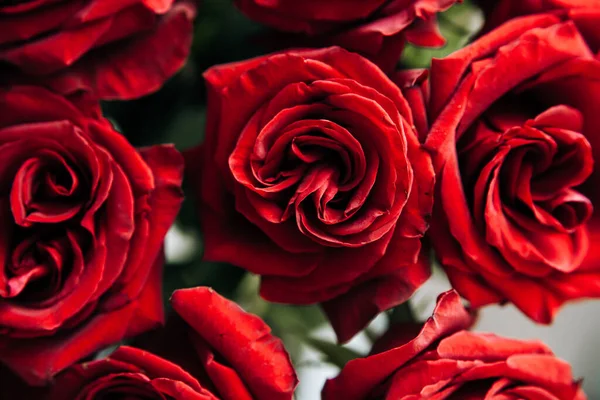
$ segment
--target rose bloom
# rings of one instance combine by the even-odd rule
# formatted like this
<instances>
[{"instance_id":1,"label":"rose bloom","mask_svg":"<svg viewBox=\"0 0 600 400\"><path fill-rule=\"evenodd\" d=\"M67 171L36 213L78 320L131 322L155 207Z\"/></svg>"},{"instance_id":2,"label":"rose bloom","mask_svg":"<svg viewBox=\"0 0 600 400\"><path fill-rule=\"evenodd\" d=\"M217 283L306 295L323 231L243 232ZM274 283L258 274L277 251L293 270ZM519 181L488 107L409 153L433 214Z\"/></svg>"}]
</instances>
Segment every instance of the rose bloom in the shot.
<instances>
[{"instance_id":1,"label":"rose bloom","mask_svg":"<svg viewBox=\"0 0 600 400\"><path fill-rule=\"evenodd\" d=\"M276 1L252 0L234 0L237 7L250 18L284 32L302 33L317 39L317 43L340 46L358 52L371 59L386 70L395 66L406 41L418 46L431 47L439 47L445 44L444 38L440 35L437 25L436 14L447 9L459 0L290 0Z\"/></svg>"},{"instance_id":2,"label":"rose bloom","mask_svg":"<svg viewBox=\"0 0 600 400\"><path fill-rule=\"evenodd\" d=\"M3 234L0 244L3 266L0 276L0 361L32 384L40 384L79 359L126 336L133 336L162 323L161 278L163 258L161 248L163 238L178 212L182 198L180 187L183 163L181 155L171 146L155 146L137 151L99 115L99 108L78 108L79 104L38 87L14 86L0 90L0 157L3 163L0 172L0 219Z\"/></svg>"},{"instance_id":3,"label":"rose bloom","mask_svg":"<svg viewBox=\"0 0 600 400\"><path fill-rule=\"evenodd\" d=\"M323 400L359 400L376 399L402 400L425 399L473 399L586 400L578 382L574 382L570 366L553 355L549 348L540 342L509 339L486 333L476 333L465 330L471 323L471 317L462 305L457 292L451 291L440 295L432 317L420 327L394 326L375 344L371 355L348 362L337 377L326 382L322 395Z\"/></svg>"},{"instance_id":4,"label":"rose bloom","mask_svg":"<svg viewBox=\"0 0 600 400\"><path fill-rule=\"evenodd\" d=\"M17 73L27 75L26 80L35 80L63 94L69 94L79 91L93 92L95 96L104 99L128 99L143 96L160 88L166 79L173 75L183 64L189 52L192 36L192 22L195 15L195 7L191 2L168 0L126 0L109 2L101 0L33 0L29 1L10 1L0 5L0 63L6 64L0 68L2 74L14 77Z\"/></svg>"},{"instance_id":5,"label":"rose bloom","mask_svg":"<svg viewBox=\"0 0 600 400\"><path fill-rule=\"evenodd\" d=\"M589 244L600 239L600 216L593 206L600 204L599 172L594 170L594 159L600 159L600 145L596 131L600 123L600 65L573 23L551 13L514 19L446 58L434 60L431 69L431 97L429 105L432 126L425 145L431 150L437 175L436 203L430 233L435 250L453 285L475 307L493 303L512 302L533 320L549 324L562 303L571 299L600 296L600 252Z\"/></svg>"},{"instance_id":6,"label":"rose bloom","mask_svg":"<svg viewBox=\"0 0 600 400\"><path fill-rule=\"evenodd\" d=\"M597 54L600 49L600 0L497 0L493 1L485 0L481 0L481 6L486 15L486 31L496 27L514 17L547 12L553 12L561 16L569 18L575 22L580 32L586 40L591 49Z\"/></svg>"},{"instance_id":7,"label":"rose bloom","mask_svg":"<svg viewBox=\"0 0 600 400\"><path fill-rule=\"evenodd\" d=\"M292 365L280 339L271 335L269 327L259 318L243 311L240 307L208 288L201 287L175 291L171 301L179 322L177 331L160 333L174 334L167 340L157 344L171 354L171 358L164 358L144 350L125 346L120 347L107 358L75 365L57 376L51 387L39 391L38 398L45 400L70 400L83 399L90 400L130 398L188 400L292 400L294 390L298 382Z\"/></svg>"},{"instance_id":8,"label":"rose bloom","mask_svg":"<svg viewBox=\"0 0 600 400\"><path fill-rule=\"evenodd\" d=\"M292 51L212 68L205 75L209 91L207 132L204 144L186 154L186 169L198 194L200 214L205 235L205 256L207 260L229 262L262 276L261 294L266 300L297 304L323 303L341 341L349 339L380 311L405 301L429 275L427 256L418 261L422 237L428 226L427 220L432 206L433 172L429 157L419 142L415 125L425 118L423 113L414 114L400 90L376 66L360 56L338 48Z\"/></svg>"}]
</instances>

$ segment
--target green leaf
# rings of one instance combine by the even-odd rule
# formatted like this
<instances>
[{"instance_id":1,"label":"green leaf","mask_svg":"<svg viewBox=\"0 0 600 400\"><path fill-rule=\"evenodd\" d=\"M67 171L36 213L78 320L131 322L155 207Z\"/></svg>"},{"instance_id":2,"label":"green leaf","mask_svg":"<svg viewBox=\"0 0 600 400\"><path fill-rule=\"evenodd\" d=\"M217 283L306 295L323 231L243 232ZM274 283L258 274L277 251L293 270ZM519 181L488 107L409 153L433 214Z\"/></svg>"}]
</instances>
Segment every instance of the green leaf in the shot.
<instances>
[{"instance_id":1,"label":"green leaf","mask_svg":"<svg viewBox=\"0 0 600 400\"><path fill-rule=\"evenodd\" d=\"M362 358L362 355L346 347L337 345L333 343L312 337L307 337L305 340L306 343L326 356L325 361L341 368L345 366L347 362L357 358Z\"/></svg>"},{"instance_id":2,"label":"green leaf","mask_svg":"<svg viewBox=\"0 0 600 400\"><path fill-rule=\"evenodd\" d=\"M401 59L401 66L408 68L426 68L430 66L432 58L442 58L465 46L481 28L483 24L483 15L480 9L466 0L464 3L455 5L445 12L438 15L438 22L442 35L447 41L445 46L437 49L433 48L423 48L408 44L404 50Z\"/></svg>"},{"instance_id":3,"label":"green leaf","mask_svg":"<svg viewBox=\"0 0 600 400\"><path fill-rule=\"evenodd\" d=\"M270 327L274 336L281 338L284 342L287 351L290 355L293 361L300 359L302 351L304 348L304 343L311 332L316 328L326 323L326 319L321 309L317 305L305 306L286 305L268 302L259 296L260 276L252 274L247 274L239 284L233 296L237 303L246 311L260 316Z\"/></svg>"},{"instance_id":4,"label":"green leaf","mask_svg":"<svg viewBox=\"0 0 600 400\"><path fill-rule=\"evenodd\" d=\"M390 324L407 323L417 322L410 304L410 302L406 302L392 309L391 313L389 314Z\"/></svg>"},{"instance_id":5,"label":"green leaf","mask_svg":"<svg viewBox=\"0 0 600 400\"><path fill-rule=\"evenodd\" d=\"M363 331L369 340L371 344L375 343L380 336L379 334L369 327L367 327Z\"/></svg>"}]
</instances>

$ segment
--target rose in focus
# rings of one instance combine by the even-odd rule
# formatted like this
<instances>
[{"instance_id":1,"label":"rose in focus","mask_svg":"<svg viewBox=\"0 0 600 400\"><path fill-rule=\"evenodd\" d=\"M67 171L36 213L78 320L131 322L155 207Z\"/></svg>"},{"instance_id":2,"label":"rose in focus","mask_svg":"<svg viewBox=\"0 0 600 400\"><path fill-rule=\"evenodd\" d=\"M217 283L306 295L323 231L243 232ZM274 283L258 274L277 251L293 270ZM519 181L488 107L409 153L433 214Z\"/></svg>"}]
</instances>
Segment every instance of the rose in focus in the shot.
<instances>
[{"instance_id":1,"label":"rose in focus","mask_svg":"<svg viewBox=\"0 0 600 400\"><path fill-rule=\"evenodd\" d=\"M383 0L305 0L300 2L295 0L273 1L249 0L236 0L235 3L240 10L253 19L284 32L302 33L317 39L318 44L338 45L352 51L358 52L375 62L386 70L394 68L406 42L425 47L440 47L446 43L437 28L436 14L449 8L459 0Z\"/></svg>"},{"instance_id":2,"label":"rose in focus","mask_svg":"<svg viewBox=\"0 0 600 400\"><path fill-rule=\"evenodd\" d=\"M292 400L297 379L289 358L280 340L271 335L268 326L256 316L246 313L234 303L225 299L210 289L201 287L175 291L171 300L175 312L180 317L177 331L170 332L172 341L157 343L162 349L171 354L171 358L164 358L140 349L124 346L119 348L107 358L73 366L58 376L44 399L49 400L60 400L122 398L130 396L137 398L186 400L190 399L215 400Z\"/></svg>"},{"instance_id":3,"label":"rose in focus","mask_svg":"<svg viewBox=\"0 0 600 400\"><path fill-rule=\"evenodd\" d=\"M192 37L192 22L195 16L195 7L191 2L168 0L153 1L143 0L126 0L118 2L109 2L98 0L34 0L22 2L9 2L0 6L0 60L4 65L1 69L4 79L20 74L27 75L24 79L46 85L63 94L69 94L80 91L92 92L96 96L103 99L130 99L145 95L156 90L183 65L188 55Z\"/></svg>"},{"instance_id":4,"label":"rose in focus","mask_svg":"<svg viewBox=\"0 0 600 400\"><path fill-rule=\"evenodd\" d=\"M181 202L182 156L171 146L154 146L137 151L100 115L98 107L62 97L39 87L16 86L0 89L0 208L2 269L0 275L0 361L32 384L40 384L78 360L127 336L134 336L163 322L161 290L163 256L160 250L163 238L178 212Z\"/></svg>"},{"instance_id":5,"label":"rose in focus","mask_svg":"<svg viewBox=\"0 0 600 400\"><path fill-rule=\"evenodd\" d=\"M414 112L400 90L376 66L360 56L337 47L311 51L292 51L212 68L205 75L209 90L207 132L203 145L186 153L186 170L196 190L205 238L205 259L233 263L261 276L261 295L268 300L296 304L322 303L340 339L347 340L366 325L377 313L405 301L429 275L427 255L419 257L422 237L428 226L434 180L431 161L419 142L417 129L426 118L422 111Z\"/></svg>"},{"instance_id":6,"label":"rose in focus","mask_svg":"<svg viewBox=\"0 0 600 400\"><path fill-rule=\"evenodd\" d=\"M456 292L450 291L440 296L432 317L413 335L414 328L403 325L393 326L374 346L372 354L367 357L349 361L337 377L327 382L322 393L324 400L364 400L376 398L400 400L418 399L492 399L585 400L585 395L573 378L570 366L553 355L550 349L540 342L509 339L490 334L465 331L471 323L471 315L464 309Z\"/></svg>"},{"instance_id":7,"label":"rose in focus","mask_svg":"<svg viewBox=\"0 0 600 400\"><path fill-rule=\"evenodd\" d=\"M455 288L476 307L494 303L512 302L533 320L549 324L561 304L572 299L600 296L600 253L591 244L600 238L600 194L597 183L600 176L594 169L594 159L600 159L598 136L600 97L600 64L573 22L554 14L540 14L512 20L444 59L433 61L431 72L431 96L429 107L432 126L425 145L432 153L438 184L430 234L437 255Z\"/></svg>"}]
</instances>

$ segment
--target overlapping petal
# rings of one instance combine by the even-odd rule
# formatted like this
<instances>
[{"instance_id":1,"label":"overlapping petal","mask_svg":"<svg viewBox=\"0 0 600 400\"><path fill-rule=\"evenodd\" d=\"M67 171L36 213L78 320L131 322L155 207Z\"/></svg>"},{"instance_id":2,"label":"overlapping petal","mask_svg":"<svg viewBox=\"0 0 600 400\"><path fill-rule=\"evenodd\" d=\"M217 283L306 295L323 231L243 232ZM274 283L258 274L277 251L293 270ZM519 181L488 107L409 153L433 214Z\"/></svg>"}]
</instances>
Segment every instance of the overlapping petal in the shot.
<instances>
[{"instance_id":1,"label":"overlapping petal","mask_svg":"<svg viewBox=\"0 0 600 400\"><path fill-rule=\"evenodd\" d=\"M198 190L201 216L206 235L206 259L232 262L262 276L261 295L269 300L288 303L307 304L331 300L368 281L383 283L382 275L392 275L399 280L406 276L405 288L386 295L388 300L378 306L388 308L406 299L428 274L417 262L432 205L433 172L429 155L423 149L414 128L411 106L402 93L376 66L358 55L336 48L318 50L291 51L233 64L214 67L205 74L209 88L209 113L207 137L202 147L187 152L188 171ZM378 307L365 307L359 322L341 336L349 338L375 315Z\"/></svg>"},{"instance_id":2,"label":"overlapping petal","mask_svg":"<svg viewBox=\"0 0 600 400\"><path fill-rule=\"evenodd\" d=\"M251 18L281 31L307 34L319 45L339 45L349 50L358 52L375 62L386 71L393 70L407 41L419 46L432 47L444 46L445 41L439 32L436 21L436 14L452 6L457 0L407 0L327 1L310 0L299 3L292 1L267 2L256 0L237 0L235 3L241 11Z\"/></svg>"},{"instance_id":3,"label":"overlapping petal","mask_svg":"<svg viewBox=\"0 0 600 400\"><path fill-rule=\"evenodd\" d=\"M2 72L14 76L23 75L20 79L46 86L66 95L81 91L92 93L95 97L105 99L129 99L143 96L159 89L165 81L178 71L184 63L191 45L192 25L197 10L191 1L153 1L129 0L117 2L75 0L71 1L34 1L13 5L0 5L0 23L3 27L3 32L0 36L0 60L6 65Z\"/></svg>"},{"instance_id":4,"label":"overlapping petal","mask_svg":"<svg viewBox=\"0 0 600 400\"><path fill-rule=\"evenodd\" d=\"M594 291L600 277L593 262L595 251L590 245L589 233L596 225L597 190L591 184L598 176L593 164L599 150L594 129L596 117L592 104L598 104L596 93L600 69L593 52L573 21L562 22L559 14L549 13L514 19L446 58L434 61L432 66L430 114L432 125L425 144L432 151L439 182L431 232L433 245L455 288L475 306L510 300L535 321L549 323L562 303L573 298L600 295ZM581 272L592 281L578 294L555 289L552 282L575 280Z\"/></svg>"},{"instance_id":5,"label":"overlapping petal","mask_svg":"<svg viewBox=\"0 0 600 400\"><path fill-rule=\"evenodd\" d=\"M225 299L209 288L199 287L175 291L171 300L176 314L164 330L156 332L157 336L152 346L163 356L138 348L121 346L104 359L77 364L58 375L52 385L39 391L44 400L73 400L82 398L91 399L130 396L141 396L145 398L193 400L249 400L292 399L297 379L289 358L280 340L271 335L268 326L256 316L246 313L234 303ZM167 342L160 339L166 337L175 340Z\"/></svg>"},{"instance_id":6,"label":"overlapping petal","mask_svg":"<svg viewBox=\"0 0 600 400\"><path fill-rule=\"evenodd\" d=\"M456 399L511 398L577 400L586 398L572 374L570 365L557 358L543 343L504 338L491 334L469 332L465 329L471 325L471 316L464 308L457 293L452 291L441 294L432 317L428 319L414 337L411 326L398 325L392 327L375 345L377 353L348 362L337 377L327 381L322 393L324 400L343 398L358 400L374 398L405 400L419 398Z\"/></svg>"},{"instance_id":7,"label":"overlapping petal","mask_svg":"<svg viewBox=\"0 0 600 400\"><path fill-rule=\"evenodd\" d=\"M1 208L5 235L2 240L2 272L0 276L0 360L32 384L39 384L88 354L124 337L138 334L157 325L163 320L160 285L163 257L160 251L164 235L178 212L181 201L182 160L180 154L171 146L157 146L137 152L108 122L65 98L38 87L17 86L0 91L0 105L5 112L0 120L0 152L5 161L0 169L0 186L4 187Z\"/></svg>"}]
</instances>

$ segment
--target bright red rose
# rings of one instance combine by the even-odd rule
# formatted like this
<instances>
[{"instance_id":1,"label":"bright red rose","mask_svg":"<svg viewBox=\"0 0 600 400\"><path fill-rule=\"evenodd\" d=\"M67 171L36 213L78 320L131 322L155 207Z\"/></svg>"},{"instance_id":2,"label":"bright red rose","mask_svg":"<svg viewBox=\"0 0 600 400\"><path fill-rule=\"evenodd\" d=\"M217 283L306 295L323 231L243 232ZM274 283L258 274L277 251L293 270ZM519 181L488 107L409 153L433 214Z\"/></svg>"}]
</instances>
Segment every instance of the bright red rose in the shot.
<instances>
[{"instance_id":1,"label":"bright red rose","mask_svg":"<svg viewBox=\"0 0 600 400\"><path fill-rule=\"evenodd\" d=\"M416 335L411 334L412 328L401 325L391 328L375 345L371 356L349 361L337 377L328 381L323 389L323 400L356 400L379 399L402 400L425 399L474 399L586 400L586 396L573 379L570 366L565 362L556 358L548 348L540 342L509 339L486 333L475 333L464 330L471 324L471 317L462 305L457 292L450 291L439 296L436 310Z\"/></svg>"},{"instance_id":2,"label":"bright red rose","mask_svg":"<svg viewBox=\"0 0 600 400\"><path fill-rule=\"evenodd\" d=\"M164 236L179 210L182 194L180 190L183 162L181 155L172 146L156 146L137 151L100 116L97 109L82 111L77 104L41 88L17 86L0 90L0 194L0 219L3 234L0 240L3 267L0 274L0 361L32 384L39 384L83 357L126 336L133 336L162 323L161 278L163 258L160 250Z\"/></svg>"},{"instance_id":3,"label":"bright red rose","mask_svg":"<svg viewBox=\"0 0 600 400\"><path fill-rule=\"evenodd\" d=\"M575 22L578 28L592 50L597 54L600 49L600 0L497 0L493 1L487 0L481 0L481 5L486 15L486 31L490 30L515 17L547 12L555 12L557 15L566 16Z\"/></svg>"},{"instance_id":4,"label":"bright red rose","mask_svg":"<svg viewBox=\"0 0 600 400\"><path fill-rule=\"evenodd\" d=\"M600 123L600 65L572 22L564 22L552 13L514 19L446 58L434 60L431 69L430 117L433 123L425 145L432 153L437 176L436 200L430 233L435 250L454 287L476 307L492 303L512 302L536 322L549 323L561 305L571 299L600 296L600 250L590 245L600 238L600 171L594 169L594 159L600 159L600 144L596 130Z\"/></svg>"},{"instance_id":5,"label":"bright red rose","mask_svg":"<svg viewBox=\"0 0 600 400\"><path fill-rule=\"evenodd\" d=\"M57 376L44 400L68 400L85 399L89 400L134 398L188 400L291 400L297 383L296 375L281 340L271 335L269 327L259 318L245 312L234 303L223 298L211 289L201 287L175 291L171 300L174 310L184 321L184 328L173 341L161 343L163 347L180 347L183 351L179 353L177 361L163 358L146 351L130 347L120 347L107 358L74 366Z\"/></svg>"},{"instance_id":6,"label":"bright red rose","mask_svg":"<svg viewBox=\"0 0 600 400\"><path fill-rule=\"evenodd\" d=\"M395 66L406 41L419 46L432 47L439 47L445 44L444 38L440 35L436 20L436 14L447 9L460 0L293 0L274 1L253 0L234 0L239 9L251 18L282 31L306 34L317 39L317 43L328 45L337 45L360 53L369 58L386 70Z\"/></svg>"},{"instance_id":7,"label":"bright red rose","mask_svg":"<svg viewBox=\"0 0 600 400\"><path fill-rule=\"evenodd\" d=\"M195 15L195 8L191 2L168 0L127 0L115 1L93 0L31 0L27 1L11 1L0 6L0 61L10 67L8 73L5 68L3 74L22 73L62 94L69 94L79 91L93 92L95 96L104 99L128 99L143 96L160 88L166 79L173 75L183 64L188 54L192 37L192 21Z\"/></svg>"},{"instance_id":8,"label":"bright red rose","mask_svg":"<svg viewBox=\"0 0 600 400\"><path fill-rule=\"evenodd\" d=\"M427 256L418 261L422 237L428 226L427 220L432 206L433 171L428 154L422 149L414 121L424 119L424 114L414 114L400 90L376 66L360 56L336 47L312 51L292 51L212 68L205 75L209 90L207 131L204 145L185 154L187 170L198 193L200 213L205 234L205 259L235 264L262 276L261 295L268 300L296 304L325 303L325 308L341 340L349 339L380 311L405 301L429 275Z\"/></svg>"}]
</instances>

